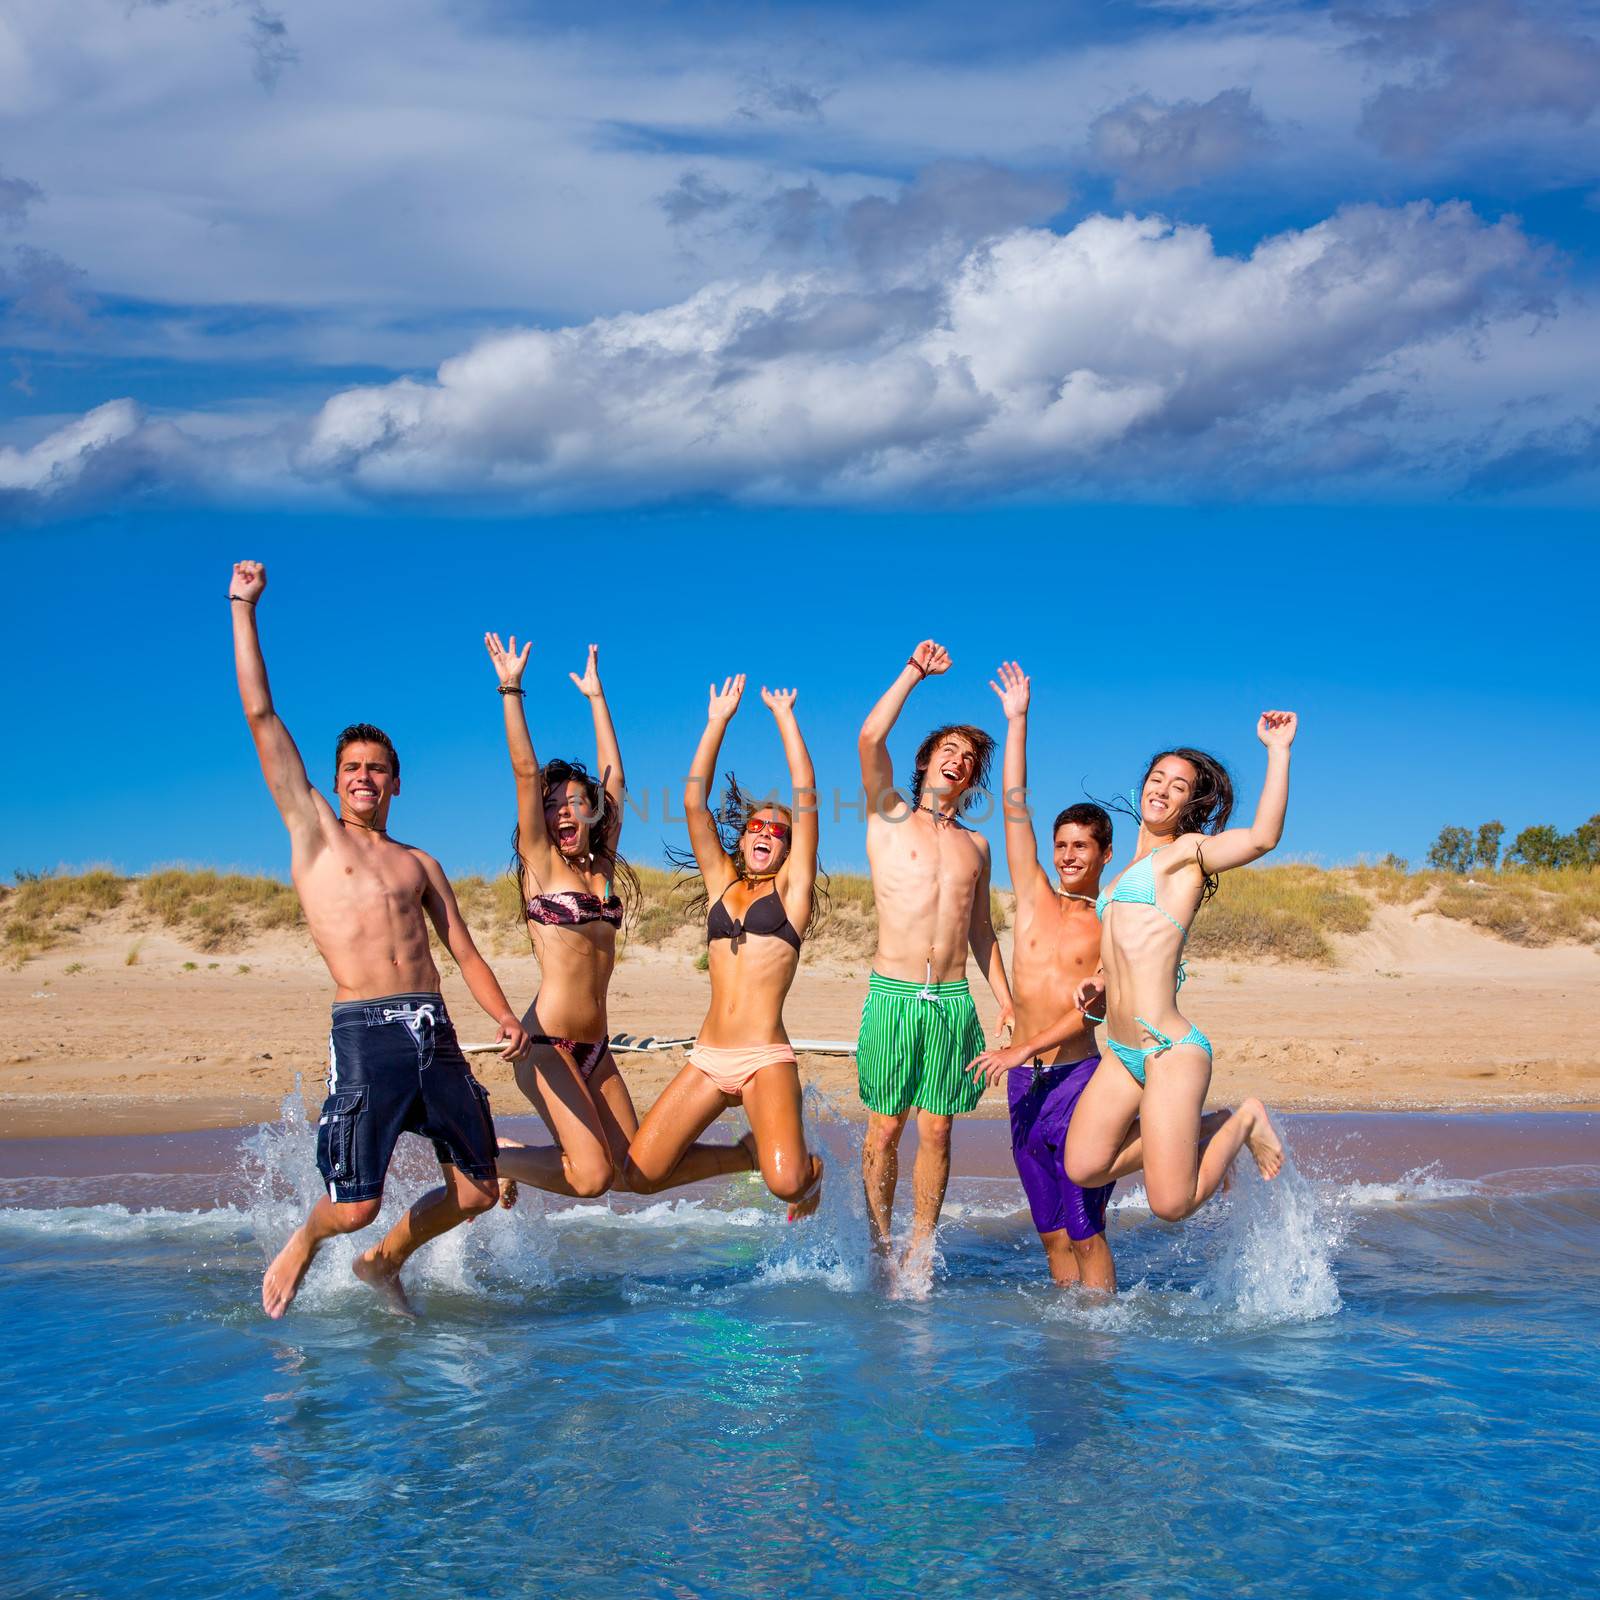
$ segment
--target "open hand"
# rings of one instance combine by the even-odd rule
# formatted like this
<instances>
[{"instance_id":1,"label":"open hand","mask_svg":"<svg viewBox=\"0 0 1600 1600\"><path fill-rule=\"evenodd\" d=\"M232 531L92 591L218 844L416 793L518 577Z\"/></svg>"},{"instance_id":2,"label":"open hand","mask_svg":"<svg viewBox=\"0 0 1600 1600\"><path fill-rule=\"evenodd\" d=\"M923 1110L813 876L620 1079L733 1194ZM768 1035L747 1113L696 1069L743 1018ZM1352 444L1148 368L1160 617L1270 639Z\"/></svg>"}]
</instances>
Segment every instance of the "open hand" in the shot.
<instances>
[{"instance_id":1,"label":"open hand","mask_svg":"<svg viewBox=\"0 0 1600 1600\"><path fill-rule=\"evenodd\" d=\"M780 688L772 691L763 686L761 693L762 702L776 715L792 711L798 696L798 690Z\"/></svg>"},{"instance_id":2,"label":"open hand","mask_svg":"<svg viewBox=\"0 0 1600 1600\"><path fill-rule=\"evenodd\" d=\"M244 599L254 604L258 601L266 586L267 576L264 564L258 561L244 560L234 564L228 592L230 598Z\"/></svg>"},{"instance_id":3,"label":"open hand","mask_svg":"<svg viewBox=\"0 0 1600 1600\"><path fill-rule=\"evenodd\" d=\"M987 1086L993 1086L1001 1081L1008 1071L1026 1064L1026 1053L1013 1046L986 1050L969 1063L965 1070L968 1075Z\"/></svg>"},{"instance_id":4,"label":"open hand","mask_svg":"<svg viewBox=\"0 0 1600 1600\"><path fill-rule=\"evenodd\" d=\"M931 640L927 640L918 645L911 654L909 660L925 677L939 675L947 671L952 663L949 654L942 646Z\"/></svg>"},{"instance_id":5,"label":"open hand","mask_svg":"<svg viewBox=\"0 0 1600 1600\"><path fill-rule=\"evenodd\" d=\"M531 640L524 644L518 653L515 635L510 636L509 644L503 644L498 633L486 633L484 637L485 645L501 684L510 687L519 686L531 652Z\"/></svg>"},{"instance_id":6,"label":"open hand","mask_svg":"<svg viewBox=\"0 0 1600 1600\"><path fill-rule=\"evenodd\" d=\"M569 678L584 696L591 699L603 698L603 691L598 673L597 660L597 645L591 643L588 648L588 655L583 676L569 671Z\"/></svg>"},{"instance_id":7,"label":"open hand","mask_svg":"<svg viewBox=\"0 0 1600 1600\"><path fill-rule=\"evenodd\" d=\"M1029 708L1031 679L1023 673L1017 662L1002 662L997 670L998 683L990 679L990 687L1000 698L1003 711L1008 720L1024 715Z\"/></svg>"},{"instance_id":8,"label":"open hand","mask_svg":"<svg viewBox=\"0 0 1600 1600\"><path fill-rule=\"evenodd\" d=\"M1276 710L1263 711L1258 721L1257 735L1261 742L1270 749L1275 748L1287 749L1292 745L1297 729L1297 718L1296 713Z\"/></svg>"},{"instance_id":9,"label":"open hand","mask_svg":"<svg viewBox=\"0 0 1600 1600\"><path fill-rule=\"evenodd\" d=\"M720 694L714 682L710 687L710 695L707 720L727 722L737 712L745 684L745 675L738 674L725 678Z\"/></svg>"}]
</instances>

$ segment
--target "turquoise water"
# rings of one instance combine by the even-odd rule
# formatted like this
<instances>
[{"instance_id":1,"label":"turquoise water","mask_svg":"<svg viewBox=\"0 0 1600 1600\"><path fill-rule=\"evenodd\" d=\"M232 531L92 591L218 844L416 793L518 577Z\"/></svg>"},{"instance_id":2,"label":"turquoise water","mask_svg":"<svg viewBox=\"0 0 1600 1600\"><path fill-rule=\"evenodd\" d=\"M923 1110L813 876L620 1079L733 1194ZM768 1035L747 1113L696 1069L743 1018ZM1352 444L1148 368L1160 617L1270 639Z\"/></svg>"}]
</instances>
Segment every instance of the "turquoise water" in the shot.
<instances>
[{"instance_id":1,"label":"turquoise water","mask_svg":"<svg viewBox=\"0 0 1600 1600\"><path fill-rule=\"evenodd\" d=\"M1110 1228L1126 1292L1093 1306L1049 1289L1014 1179L957 1178L935 1278L924 1294L889 1299L870 1284L857 1185L830 1183L819 1221L797 1228L743 1179L650 1205L523 1203L417 1258L418 1322L397 1319L348 1277L349 1245L329 1247L286 1323L264 1321L256 1297L262 1265L316 1189L308 1134L298 1125L193 1145L127 1140L97 1166L76 1141L33 1147L0 1178L0 1593L99 1596L977 1594L1482 1596L1593 1591L1600 1528L1600 1123L1572 1117L1500 1119L1506 1158L1404 1171L1375 1119L1305 1119L1290 1126L1298 1167L1270 1188L1249 1175L1203 1218L1177 1230L1152 1223L1134 1195L1120 1195ZM1437 1150L1484 1139L1482 1119L1410 1119L1405 1138ZM818 1113L835 1171L853 1167L852 1129ZM413 1196L429 1166L419 1145L406 1152L391 1189Z\"/></svg>"}]
</instances>

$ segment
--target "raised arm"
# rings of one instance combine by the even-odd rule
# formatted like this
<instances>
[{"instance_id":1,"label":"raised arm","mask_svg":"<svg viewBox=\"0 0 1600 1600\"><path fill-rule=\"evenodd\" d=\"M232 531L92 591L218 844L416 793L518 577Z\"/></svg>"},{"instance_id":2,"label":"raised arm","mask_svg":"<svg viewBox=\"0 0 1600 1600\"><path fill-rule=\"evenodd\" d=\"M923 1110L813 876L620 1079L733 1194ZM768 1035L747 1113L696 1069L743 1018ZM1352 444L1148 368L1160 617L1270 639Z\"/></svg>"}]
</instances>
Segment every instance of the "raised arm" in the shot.
<instances>
[{"instance_id":1,"label":"raised arm","mask_svg":"<svg viewBox=\"0 0 1600 1600\"><path fill-rule=\"evenodd\" d=\"M775 718L782 740L793 793L793 831L787 860L789 893L807 916L816 875L819 840L819 820L814 767L794 710L798 692L794 689L763 690L760 696ZM794 908L785 905L796 928L803 933L806 925L795 918Z\"/></svg>"},{"instance_id":2,"label":"raised arm","mask_svg":"<svg viewBox=\"0 0 1600 1600\"><path fill-rule=\"evenodd\" d=\"M993 926L990 899L991 864L987 842L977 837L982 864L975 890L969 925L969 939L971 951L983 972L1000 1009L997 1028L1002 1030L1014 1023L1013 1003L999 942Z\"/></svg>"},{"instance_id":3,"label":"raised arm","mask_svg":"<svg viewBox=\"0 0 1600 1600\"><path fill-rule=\"evenodd\" d=\"M568 673L574 684L589 701L594 724L597 768L607 799L611 847L615 848L622 823L625 782L620 747L598 671L596 645L590 643L584 674Z\"/></svg>"},{"instance_id":4,"label":"raised arm","mask_svg":"<svg viewBox=\"0 0 1600 1600\"><path fill-rule=\"evenodd\" d=\"M1297 716L1291 712L1271 710L1261 713L1256 734L1267 750L1267 770L1254 818L1248 827L1229 829L1210 837L1196 836L1196 856L1207 872L1218 873L1249 864L1273 850L1281 840L1287 807L1290 765L1290 750L1297 731Z\"/></svg>"},{"instance_id":5,"label":"raised arm","mask_svg":"<svg viewBox=\"0 0 1600 1600\"><path fill-rule=\"evenodd\" d=\"M531 652L531 639L518 652L514 635L504 645L498 633L485 633L484 643L499 681L508 751L514 778L518 810L519 850L524 863L538 873L545 869L551 847L545 823L541 772L526 720L524 694L520 684Z\"/></svg>"},{"instance_id":6,"label":"raised arm","mask_svg":"<svg viewBox=\"0 0 1600 1600\"><path fill-rule=\"evenodd\" d=\"M424 908L438 935L457 964L471 994L483 1010L500 1026L497 1038L506 1042L501 1054L511 1060L519 1060L530 1050L529 1038L511 1008L496 977L478 951L465 922L450 884L439 862L421 850L412 851L421 864L427 884L423 900Z\"/></svg>"},{"instance_id":7,"label":"raised arm","mask_svg":"<svg viewBox=\"0 0 1600 1600\"><path fill-rule=\"evenodd\" d=\"M990 685L999 698L1008 723L1003 761L1003 793L1004 831L1008 869L1014 891L1019 895L1048 887L1048 880L1039 862L1037 840L1027 795L1026 741L1031 682L1015 661L999 665L997 682L991 680Z\"/></svg>"},{"instance_id":8,"label":"raised arm","mask_svg":"<svg viewBox=\"0 0 1600 1600\"><path fill-rule=\"evenodd\" d=\"M268 788L296 845L305 847L320 838L322 823L334 819L332 809L310 783L299 751L274 706L257 629L257 608L268 581L264 565L255 561L235 562L228 592L232 621L237 679L242 705Z\"/></svg>"},{"instance_id":9,"label":"raised arm","mask_svg":"<svg viewBox=\"0 0 1600 1600\"><path fill-rule=\"evenodd\" d=\"M893 769L887 746L887 738L912 690L928 676L943 674L950 667L951 659L943 648L930 640L918 645L887 690L872 709L863 725L858 738L858 754L869 813L884 814L898 800L905 801L895 790Z\"/></svg>"},{"instance_id":10,"label":"raised arm","mask_svg":"<svg viewBox=\"0 0 1600 1600\"><path fill-rule=\"evenodd\" d=\"M686 781L684 803L691 846L709 894L714 898L723 892L736 874L723 850L711 814L709 803L714 787L717 762L727 725L737 711L745 682L743 673L726 678L720 692L711 684L706 726L695 751Z\"/></svg>"}]
</instances>

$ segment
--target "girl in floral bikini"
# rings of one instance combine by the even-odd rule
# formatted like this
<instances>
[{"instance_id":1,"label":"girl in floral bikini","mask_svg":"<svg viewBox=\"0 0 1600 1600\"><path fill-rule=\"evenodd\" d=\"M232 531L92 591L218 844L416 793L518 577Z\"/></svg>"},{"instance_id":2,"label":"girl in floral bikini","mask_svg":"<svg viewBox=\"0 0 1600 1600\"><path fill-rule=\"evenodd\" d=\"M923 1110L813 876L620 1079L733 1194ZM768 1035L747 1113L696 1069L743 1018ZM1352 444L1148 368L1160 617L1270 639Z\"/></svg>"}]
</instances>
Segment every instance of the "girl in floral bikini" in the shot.
<instances>
[{"instance_id":1,"label":"girl in floral bikini","mask_svg":"<svg viewBox=\"0 0 1600 1600\"><path fill-rule=\"evenodd\" d=\"M592 707L599 780L578 763L554 760L540 768L529 733L521 684L531 647L489 632L484 642L498 677L518 806L511 873L519 888L532 946L542 974L539 993L524 1020L533 1047L515 1069L519 1086L541 1116L555 1141L553 1146L530 1147L501 1139L498 1158L504 1204L515 1201L515 1180L567 1196L596 1197L613 1187L639 1123L629 1092L608 1046L607 996L625 907L617 886L632 900L638 883L618 851L624 787L621 753L597 668L597 646L590 645L584 674L568 674ZM752 1167L751 1154L741 1146L696 1146L685 1154L691 1173L684 1181Z\"/></svg>"}]
</instances>

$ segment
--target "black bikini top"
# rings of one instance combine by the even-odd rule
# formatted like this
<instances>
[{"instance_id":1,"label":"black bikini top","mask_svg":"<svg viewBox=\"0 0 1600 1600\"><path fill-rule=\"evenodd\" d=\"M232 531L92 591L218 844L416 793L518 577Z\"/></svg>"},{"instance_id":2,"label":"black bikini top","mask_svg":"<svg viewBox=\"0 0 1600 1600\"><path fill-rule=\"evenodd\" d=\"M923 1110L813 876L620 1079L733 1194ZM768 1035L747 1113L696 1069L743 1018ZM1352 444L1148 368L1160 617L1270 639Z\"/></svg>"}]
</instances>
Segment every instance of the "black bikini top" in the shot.
<instances>
[{"instance_id":1,"label":"black bikini top","mask_svg":"<svg viewBox=\"0 0 1600 1600\"><path fill-rule=\"evenodd\" d=\"M576 926L595 921L602 921L619 928L623 920L623 904L615 894L604 900L594 894L583 891L560 891L555 893L535 895L526 902L525 911L526 920L547 926Z\"/></svg>"},{"instance_id":2,"label":"black bikini top","mask_svg":"<svg viewBox=\"0 0 1600 1600\"><path fill-rule=\"evenodd\" d=\"M798 952L801 947L801 936L790 920L775 886L771 893L762 895L752 902L742 920L733 917L720 896L709 912L707 920L707 943L722 939L735 940L744 935L776 937L788 943Z\"/></svg>"}]
</instances>

